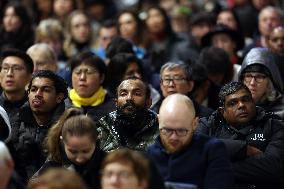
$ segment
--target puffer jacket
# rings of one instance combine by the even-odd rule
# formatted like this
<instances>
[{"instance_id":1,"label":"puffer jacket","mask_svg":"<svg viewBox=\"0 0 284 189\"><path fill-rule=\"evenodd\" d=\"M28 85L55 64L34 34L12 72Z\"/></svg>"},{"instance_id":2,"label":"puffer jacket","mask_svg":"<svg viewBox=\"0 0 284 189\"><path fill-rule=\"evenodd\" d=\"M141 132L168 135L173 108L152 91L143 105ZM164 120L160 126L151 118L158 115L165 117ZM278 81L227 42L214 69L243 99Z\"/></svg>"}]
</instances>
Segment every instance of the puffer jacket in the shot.
<instances>
[{"instance_id":1,"label":"puffer jacket","mask_svg":"<svg viewBox=\"0 0 284 189\"><path fill-rule=\"evenodd\" d=\"M65 110L65 106L64 103L60 103L55 109L53 115L50 119L50 121L44 125L39 126L35 119L31 110L27 102L20 110L19 130L18 137L17 136L18 141L14 145L16 156L15 163L16 161L16 169L20 176L25 180L29 178L39 169L46 159L47 154L43 147L43 143L49 129L59 118Z\"/></svg>"},{"instance_id":2,"label":"puffer jacket","mask_svg":"<svg viewBox=\"0 0 284 189\"><path fill-rule=\"evenodd\" d=\"M108 152L119 148L126 147L135 150L142 151L146 151L149 146L154 143L155 139L159 134L157 114L149 109L146 114L135 120L135 122L129 124L126 120L118 115L117 111L114 111L101 118L99 121L98 128L100 144L101 149Z\"/></svg>"},{"instance_id":3,"label":"puffer jacket","mask_svg":"<svg viewBox=\"0 0 284 189\"><path fill-rule=\"evenodd\" d=\"M267 48L253 48L247 55L244 60L238 75L239 79L240 82L241 80L242 82L245 71L249 66L256 65L261 65L265 67L270 73L270 79L277 93L277 97L272 101L266 100L267 101L261 103L257 103L257 105L263 108L268 111L270 111L274 113L279 116L283 121L284 119L284 95L283 97L284 86L279 70L276 64L275 63L275 58Z\"/></svg>"},{"instance_id":4,"label":"puffer jacket","mask_svg":"<svg viewBox=\"0 0 284 189\"><path fill-rule=\"evenodd\" d=\"M269 188L274 189L283 187L283 177L284 170L283 166L284 156L284 123L278 119L274 119L275 115L266 112L261 108L257 106L257 113L255 117L248 125L243 127L244 128L237 129L227 124L221 114L216 110L208 119L204 118L200 119L196 132L204 134L221 139L225 144L229 153L233 166L236 183L236 188L253 188L258 189ZM262 154L254 156L247 156L247 145L249 145L257 148L263 152Z\"/></svg>"}]
</instances>

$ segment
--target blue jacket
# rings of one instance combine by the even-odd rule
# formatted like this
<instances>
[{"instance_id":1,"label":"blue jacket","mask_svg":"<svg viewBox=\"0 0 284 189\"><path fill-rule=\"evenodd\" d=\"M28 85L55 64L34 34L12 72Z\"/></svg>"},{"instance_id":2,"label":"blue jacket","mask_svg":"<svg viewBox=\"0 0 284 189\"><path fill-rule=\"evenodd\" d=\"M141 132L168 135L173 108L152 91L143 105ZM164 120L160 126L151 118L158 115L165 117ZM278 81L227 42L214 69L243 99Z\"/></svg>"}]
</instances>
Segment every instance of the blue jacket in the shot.
<instances>
[{"instance_id":1,"label":"blue jacket","mask_svg":"<svg viewBox=\"0 0 284 189\"><path fill-rule=\"evenodd\" d=\"M161 143L160 138L157 139L154 145L153 145L148 149L148 153L155 163L161 175L165 181L188 183L197 185L198 189L231 189L233 182L233 176L230 161L223 143L217 139L208 137L203 135L194 134L192 140L188 146L182 150L173 154L168 154L165 149Z\"/></svg>"}]
</instances>

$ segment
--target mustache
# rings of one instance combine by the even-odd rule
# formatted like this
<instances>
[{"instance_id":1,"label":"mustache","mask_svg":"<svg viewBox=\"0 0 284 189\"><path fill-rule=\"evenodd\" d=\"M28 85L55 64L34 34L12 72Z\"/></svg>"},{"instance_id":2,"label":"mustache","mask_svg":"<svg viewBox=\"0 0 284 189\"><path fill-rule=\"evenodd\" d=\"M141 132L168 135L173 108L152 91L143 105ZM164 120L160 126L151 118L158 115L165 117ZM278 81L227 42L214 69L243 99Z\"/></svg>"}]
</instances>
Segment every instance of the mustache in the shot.
<instances>
[{"instance_id":1,"label":"mustache","mask_svg":"<svg viewBox=\"0 0 284 189\"><path fill-rule=\"evenodd\" d=\"M137 108L136 104L132 101L130 101L126 102L122 107L121 105L121 109L124 109L130 106L135 107L133 108Z\"/></svg>"}]
</instances>

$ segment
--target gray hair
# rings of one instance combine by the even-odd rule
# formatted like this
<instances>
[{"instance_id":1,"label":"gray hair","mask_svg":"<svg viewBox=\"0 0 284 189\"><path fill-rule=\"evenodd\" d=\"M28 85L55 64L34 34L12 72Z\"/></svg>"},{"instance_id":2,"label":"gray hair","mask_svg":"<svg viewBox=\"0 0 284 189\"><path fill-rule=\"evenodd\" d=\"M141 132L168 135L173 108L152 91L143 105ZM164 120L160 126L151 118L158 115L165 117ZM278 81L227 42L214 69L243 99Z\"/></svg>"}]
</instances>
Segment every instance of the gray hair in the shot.
<instances>
[{"instance_id":1,"label":"gray hair","mask_svg":"<svg viewBox=\"0 0 284 189\"><path fill-rule=\"evenodd\" d=\"M192 75L192 71L191 67L187 64L184 63L180 61L178 62L168 62L161 67L160 72L160 77L161 77L164 71L167 70L182 69L184 72L187 78L187 79L191 80Z\"/></svg>"}]
</instances>

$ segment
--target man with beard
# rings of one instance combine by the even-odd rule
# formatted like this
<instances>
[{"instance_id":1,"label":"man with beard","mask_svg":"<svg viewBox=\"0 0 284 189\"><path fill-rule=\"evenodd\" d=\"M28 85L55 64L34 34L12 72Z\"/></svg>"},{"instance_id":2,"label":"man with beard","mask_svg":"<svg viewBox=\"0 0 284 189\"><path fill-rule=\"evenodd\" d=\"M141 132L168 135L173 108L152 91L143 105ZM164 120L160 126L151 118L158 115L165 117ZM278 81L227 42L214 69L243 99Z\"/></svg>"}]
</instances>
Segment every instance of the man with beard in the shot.
<instances>
[{"instance_id":1,"label":"man with beard","mask_svg":"<svg viewBox=\"0 0 284 189\"><path fill-rule=\"evenodd\" d=\"M218 110L211 115L208 119L204 118L200 120L199 124L196 131L214 137L221 139L225 144L231 158L235 180L235 188L253 188L257 189L272 188L283 188L282 181L283 183L284 135L284 126L283 122L270 113L265 112L262 108L256 106L250 91L242 82L231 82L222 87L219 94L219 102L220 106Z\"/></svg>"},{"instance_id":2,"label":"man with beard","mask_svg":"<svg viewBox=\"0 0 284 189\"><path fill-rule=\"evenodd\" d=\"M19 115L19 132L17 137L17 141L14 145L16 152L16 169L20 175L24 179L30 178L41 166L44 162L46 158L43 147L43 142L51 125L54 124L65 110L64 99L68 96L67 85L62 78L51 71L45 70L41 70L34 74L28 86L28 102L21 107ZM19 165L18 170L17 169L17 164Z\"/></svg>"},{"instance_id":3,"label":"man with beard","mask_svg":"<svg viewBox=\"0 0 284 189\"><path fill-rule=\"evenodd\" d=\"M227 189L231 188L232 182L232 174L230 162L223 143L217 139L198 134L194 134L194 130L197 125L198 119L195 114L194 106L191 100L187 96L180 94L172 94L163 100L159 113L159 124L160 136L153 145L149 148L148 153L154 161L163 179L168 182L175 182L191 184L195 185L199 188L208 189L216 188L221 189Z\"/></svg>"},{"instance_id":4,"label":"man with beard","mask_svg":"<svg viewBox=\"0 0 284 189\"><path fill-rule=\"evenodd\" d=\"M129 79L122 81L118 87L117 92L116 110L108 114L100 119L99 122L98 127L100 143L100 148L103 150L108 152L122 147L125 147L136 150L145 151L154 141L158 134L158 122L156 113L155 113L148 109L151 105L150 89L148 87L143 81L137 78L129 78Z\"/></svg>"}]
</instances>

